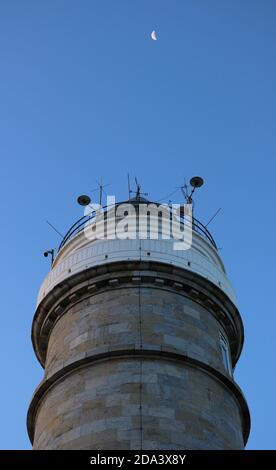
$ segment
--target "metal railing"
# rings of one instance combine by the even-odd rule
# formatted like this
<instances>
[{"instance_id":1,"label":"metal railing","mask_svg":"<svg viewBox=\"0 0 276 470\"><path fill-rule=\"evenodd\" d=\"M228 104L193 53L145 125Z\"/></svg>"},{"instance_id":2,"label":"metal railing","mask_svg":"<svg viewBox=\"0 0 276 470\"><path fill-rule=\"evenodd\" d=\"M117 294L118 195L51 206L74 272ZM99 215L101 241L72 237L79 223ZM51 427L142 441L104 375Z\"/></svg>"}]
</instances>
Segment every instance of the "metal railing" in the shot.
<instances>
[{"instance_id":1,"label":"metal railing","mask_svg":"<svg viewBox=\"0 0 276 470\"><path fill-rule=\"evenodd\" d=\"M79 233L84 230L88 223L91 224L96 217L96 211L93 211L89 214L84 216L79 219L72 225L63 238L58 248L58 252L64 247L67 242L73 238ZM192 223L192 227L194 231L210 242L213 247L217 250L217 246L214 239L208 229L197 219L193 216ZM139 206L139 202L127 201L117 203L112 207L117 207L123 204L127 204L131 203L135 207ZM104 206L102 209L102 213L106 214L108 210L110 210L112 206ZM148 200L147 204L156 204L158 207L161 204L150 202ZM180 216L180 220L184 223L184 217Z\"/></svg>"}]
</instances>

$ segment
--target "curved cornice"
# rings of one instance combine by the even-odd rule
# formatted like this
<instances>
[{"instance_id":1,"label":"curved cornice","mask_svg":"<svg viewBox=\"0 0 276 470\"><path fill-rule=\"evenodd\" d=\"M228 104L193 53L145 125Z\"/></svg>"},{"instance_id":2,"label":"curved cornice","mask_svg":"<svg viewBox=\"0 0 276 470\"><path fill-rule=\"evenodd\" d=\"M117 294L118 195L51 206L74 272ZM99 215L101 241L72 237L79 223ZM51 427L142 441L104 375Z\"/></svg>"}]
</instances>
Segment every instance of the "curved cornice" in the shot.
<instances>
[{"instance_id":1,"label":"curved cornice","mask_svg":"<svg viewBox=\"0 0 276 470\"><path fill-rule=\"evenodd\" d=\"M188 366L201 370L219 382L232 392L239 405L241 415L242 427L244 443L246 444L250 430L250 416L248 406L242 392L236 383L227 376L207 364L185 355L156 349L152 350L143 349L131 350L128 349L116 351L116 350L90 355L69 364L52 375L45 380L39 385L34 394L28 411L27 420L27 427L30 440L33 442L36 416L40 402L50 389L60 381L80 368L91 366L101 361L118 359L125 357L151 359L157 358L166 360L177 361Z\"/></svg>"},{"instance_id":2,"label":"curved cornice","mask_svg":"<svg viewBox=\"0 0 276 470\"><path fill-rule=\"evenodd\" d=\"M111 263L87 269L69 277L55 286L39 304L34 317L32 329L32 341L35 352L40 363L44 367L48 342L52 328L61 317L72 305L81 300L109 289L119 289L123 287L135 287L139 284L144 287L169 290L181 295L188 297L210 311L220 323L226 332L230 343L233 366L237 362L242 349L244 337L243 326L239 311L225 293L211 282L193 272L164 263L147 261L125 261Z\"/></svg>"}]
</instances>

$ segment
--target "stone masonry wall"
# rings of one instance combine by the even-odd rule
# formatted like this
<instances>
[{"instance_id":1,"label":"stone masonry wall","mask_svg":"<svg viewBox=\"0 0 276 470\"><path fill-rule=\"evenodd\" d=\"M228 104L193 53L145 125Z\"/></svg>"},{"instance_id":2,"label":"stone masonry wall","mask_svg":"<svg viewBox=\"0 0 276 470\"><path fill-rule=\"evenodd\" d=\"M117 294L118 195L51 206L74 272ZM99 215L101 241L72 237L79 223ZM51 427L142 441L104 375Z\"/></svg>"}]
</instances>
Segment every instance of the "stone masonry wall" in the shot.
<instances>
[{"instance_id":1,"label":"stone masonry wall","mask_svg":"<svg viewBox=\"0 0 276 470\"><path fill-rule=\"evenodd\" d=\"M59 374L41 398L34 417L35 422L34 449L242 449L244 445L242 409L235 393L225 384L231 380L223 364L219 336L222 327L211 311L185 295L155 282L155 285L133 285L115 286L75 300L58 320L51 331L47 350L44 382ZM80 365L80 361L90 358L91 362ZM72 370L61 373L70 365ZM225 383L219 377L225 376ZM141 352L139 358L135 351Z\"/></svg>"},{"instance_id":2,"label":"stone masonry wall","mask_svg":"<svg viewBox=\"0 0 276 470\"><path fill-rule=\"evenodd\" d=\"M197 368L184 366L180 363L164 359L123 358L101 362L75 371L63 379L50 389L41 403L37 414L34 449L243 449L243 442L241 427L241 418L238 405L233 395L218 381Z\"/></svg>"},{"instance_id":3,"label":"stone masonry wall","mask_svg":"<svg viewBox=\"0 0 276 470\"><path fill-rule=\"evenodd\" d=\"M153 348L162 345L162 349L187 354L210 365L224 373L226 372L223 364L219 338L219 332L223 331L221 325L208 310L187 297L161 288L143 287L119 287L121 288L107 290L75 303L59 320L54 327L51 333L46 356L46 376L63 367L69 361L80 358L83 352L92 354L97 352L100 348L116 349L126 347L131 349L148 346Z\"/></svg>"}]
</instances>

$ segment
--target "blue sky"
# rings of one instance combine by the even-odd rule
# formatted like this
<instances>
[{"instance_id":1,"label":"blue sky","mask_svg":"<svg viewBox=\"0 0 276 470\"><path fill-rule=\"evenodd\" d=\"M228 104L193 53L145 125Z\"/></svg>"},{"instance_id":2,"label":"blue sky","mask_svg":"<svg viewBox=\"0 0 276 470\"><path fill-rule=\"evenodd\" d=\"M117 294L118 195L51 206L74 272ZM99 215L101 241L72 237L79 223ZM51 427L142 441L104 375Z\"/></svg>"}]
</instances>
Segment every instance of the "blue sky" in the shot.
<instances>
[{"instance_id":1,"label":"blue sky","mask_svg":"<svg viewBox=\"0 0 276 470\"><path fill-rule=\"evenodd\" d=\"M58 246L59 236L44 222L49 219L63 234L82 213L75 201L79 194L90 193L96 186L96 180L102 176L109 192L121 200L127 196L127 172L138 177L151 199L159 199L170 193L188 177L199 174L207 181L196 197L196 215L205 224L219 207L223 209L210 226L237 292L245 329L245 345L236 373L236 379L243 389L251 411L252 427L247 449L275 449L275 328L275 220L273 207L275 202L276 46L276 0L29 0L0 0L0 137L2 222L1 239L2 332L1 339L1 415L0 448L30 449L25 420L29 400L43 373L33 353L30 336L31 325L38 288L49 267L49 261L42 256L43 250ZM158 42L150 40L150 31L157 30Z\"/></svg>"}]
</instances>

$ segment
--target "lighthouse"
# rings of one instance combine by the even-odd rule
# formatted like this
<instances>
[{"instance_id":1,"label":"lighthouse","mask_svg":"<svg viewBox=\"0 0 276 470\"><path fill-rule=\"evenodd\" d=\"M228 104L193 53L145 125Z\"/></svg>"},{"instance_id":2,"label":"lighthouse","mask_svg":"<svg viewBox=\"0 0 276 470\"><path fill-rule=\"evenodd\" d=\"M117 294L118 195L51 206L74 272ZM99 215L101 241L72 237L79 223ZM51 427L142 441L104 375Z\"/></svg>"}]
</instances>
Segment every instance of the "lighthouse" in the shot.
<instances>
[{"instance_id":1,"label":"lighthouse","mask_svg":"<svg viewBox=\"0 0 276 470\"><path fill-rule=\"evenodd\" d=\"M218 450L244 449L249 434L250 418L247 403L234 377L234 369L241 354L244 338L243 325L235 293L228 277L214 239L206 227L192 215L190 224L191 242L185 249L175 249L175 241L171 235L161 236L160 231L167 211L169 223L186 223L182 213L176 218L170 206L166 208L143 197L139 191L126 201L103 207L97 220L95 206L89 211L90 199L83 195L78 202L86 208L84 216L74 223L63 239L49 272L40 288L32 328L32 339L35 353L45 372L42 380L34 392L28 412L27 423L29 436L34 449L131 449L135 450L166 449ZM124 236L109 235L110 230L106 230L108 218L114 215L114 225L127 226L131 220L137 221L142 211L148 218L154 203L157 208L157 227L154 237L148 228L142 237L130 235L127 227ZM191 203L196 183L193 179L194 186L187 202ZM95 236L102 225L102 236ZM133 232L139 235L137 225ZM131 216L125 224L123 219Z\"/></svg>"}]
</instances>

